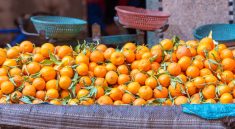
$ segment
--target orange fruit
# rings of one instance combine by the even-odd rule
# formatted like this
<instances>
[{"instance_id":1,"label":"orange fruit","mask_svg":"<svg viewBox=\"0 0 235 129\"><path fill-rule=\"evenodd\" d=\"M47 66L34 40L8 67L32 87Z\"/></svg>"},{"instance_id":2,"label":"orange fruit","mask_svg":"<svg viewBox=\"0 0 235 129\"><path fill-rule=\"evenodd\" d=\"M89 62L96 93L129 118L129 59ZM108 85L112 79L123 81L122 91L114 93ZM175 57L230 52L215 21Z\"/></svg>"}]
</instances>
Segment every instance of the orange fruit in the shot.
<instances>
[{"instance_id":1,"label":"orange fruit","mask_svg":"<svg viewBox=\"0 0 235 129\"><path fill-rule=\"evenodd\" d=\"M175 87L172 85L171 84L168 88L169 92L172 97L181 96L183 95L182 90L184 90L185 89L183 85L178 83L177 83Z\"/></svg>"},{"instance_id":2,"label":"orange fruit","mask_svg":"<svg viewBox=\"0 0 235 129\"><path fill-rule=\"evenodd\" d=\"M138 69L141 71L147 71L151 69L151 63L149 59L141 59L138 64Z\"/></svg>"},{"instance_id":3,"label":"orange fruit","mask_svg":"<svg viewBox=\"0 0 235 129\"><path fill-rule=\"evenodd\" d=\"M213 49L215 46L212 38L206 37L200 40L200 45L205 44L203 45L208 45L209 46Z\"/></svg>"},{"instance_id":4,"label":"orange fruit","mask_svg":"<svg viewBox=\"0 0 235 129\"><path fill-rule=\"evenodd\" d=\"M235 89L235 80L234 80L230 82L229 81L228 85L231 89Z\"/></svg>"},{"instance_id":5,"label":"orange fruit","mask_svg":"<svg viewBox=\"0 0 235 129\"><path fill-rule=\"evenodd\" d=\"M19 48L20 46L20 51L23 53L31 53L33 51L34 47L32 42L28 41L23 41L22 43L21 41Z\"/></svg>"},{"instance_id":6,"label":"orange fruit","mask_svg":"<svg viewBox=\"0 0 235 129\"><path fill-rule=\"evenodd\" d=\"M162 59L163 54L162 49L160 45L156 45L151 48L151 52L154 58L157 58L153 61L160 63Z\"/></svg>"},{"instance_id":7,"label":"orange fruit","mask_svg":"<svg viewBox=\"0 0 235 129\"><path fill-rule=\"evenodd\" d=\"M221 51L227 48L225 44L219 44L218 47L218 52L221 53Z\"/></svg>"},{"instance_id":8,"label":"orange fruit","mask_svg":"<svg viewBox=\"0 0 235 129\"><path fill-rule=\"evenodd\" d=\"M17 64L16 60L12 59L6 59L4 63L3 64L3 68L9 69L9 68L17 65Z\"/></svg>"},{"instance_id":9,"label":"orange fruit","mask_svg":"<svg viewBox=\"0 0 235 129\"><path fill-rule=\"evenodd\" d=\"M138 69L138 66L139 60L134 60L136 61L132 62L131 67L132 70L137 69Z\"/></svg>"},{"instance_id":10,"label":"orange fruit","mask_svg":"<svg viewBox=\"0 0 235 129\"><path fill-rule=\"evenodd\" d=\"M47 91L38 90L40 91L37 91L35 96L36 98L44 101L45 100L46 92Z\"/></svg>"},{"instance_id":11,"label":"orange fruit","mask_svg":"<svg viewBox=\"0 0 235 129\"><path fill-rule=\"evenodd\" d=\"M195 93L197 94L192 95L190 99L191 100L191 104L200 104L201 103L201 99L199 93Z\"/></svg>"},{"instance_id":12,"label":"orange fruit","mask_svg":"<svg viewBox=\"0 0 235 129\"><path fill-rule=\"evenodd\" d=\"M17 48L13 47L7 50L7 58L14 59L12 58L17 58L18 57L20 52Z\"/></svg>"},{"instance_id":13,"label":"orange fruit","mask_svg":"<svg viewBox=\"0 0 235 129\"><path fill-rule=\"evenodd\" d=\"M41 78L35 78L32 83L32 86L34 86L36 90L44 90L44 89L46 86L46 82Z\"/></svg>"},{"instance_id":14,"label":"orange fruit","mask_svg":"<svg viewBox=\"0 0 235 129\"><path fill-rule=\"evenodd\" d=\"M112 100L116 101L117 100L121 100L123 95L123 92L118 88L112 88L109 95Z\"/></svg>"},{"instance_id":15,"label":"orange fruit","mask_svg":"<svg viewBox=\"0 0 235 129\"><path fill-rule=\"evenodd\" d=\"M229 93L226 93L222 94L222 95L219 100L220 100L220 103L225 104L233 103L233 96Z\"/></svg>"},{"instance_id":16,"label":"orange fruit","mask_svg":"<svg viewBox=\"0 0 235 129\"><path fill-rule=\"evenodd\" d=\"M10 70L9 72L10 76L21 75L22 75L22 70L19 68L15 67L11 69ZM3 68L2 68L2 69L6 70ZM1 74L1 69L0 72ZM4 72L3 70L2 72Z\"/></svg>"},{"instance_id":17,"label":"orange fruit","mask_svg":"<svg viewBox=\"0 0 235 129\"><path fill-rule=\"evenodd\" d=\"M62 90L60 94L61 98L65 98L70 96L70 94L68 90Z\"/></svg>"},{"instance_id":18,"label":"orange fruit","mask_svg":"<svg viewBox=\"0 0 235 129\"><path fill-rule=\"evenodd\" d=\"M8 75L8 72L7 69L4 68L0 68L0 76L7 76ZM11 74L12 73L11 70L16 68L12 68L12 69L10 69L10 74L11 76L14 76ZM15 70L13 70L14 72ZM17 70L17 71L19 71ZM17 73L18 73L18 72Z\"/></svg>"},{"instance_id":19,"label":"orange fruit","mask_svg":"<svg viewBox=\"0 0 235 129\"><path fill-rule=\"evenodd\" d=\"M116 71L117 69L117 68L114 64L110 63L109 63L107 64L106 65L106 70L109 71Z\"/></svg>"},{"instance_id":20,"label":"orange fruit","mask_svg":"<svg viewBox=\"0 0 235 129\"><path fill-rule=\"evenodd\" d=\"M175 98L174 103L175 105L179 105L188 103L188 98L184 96L179 96Z\"/></svg>"},{"instance_id":21,"label":"orange fruit","mask_svg":"<svg viewBox=\"0 0 235 129\"><path fill-rule=\"evenodd\" d=\"M129 75L124 74L120 74L118 77L118 84L120 85L125 84L131 80L129 79L131 79Z\"/></svg>"},{"instance_id":22,"label":"orange fruit","mask_svg":"<svg viewBox=\"0 0 235 129\"><path fill-rule=\"evenodd\" d=\"M14 86L12 82L8 81L5 81L1 83L1 92L4 94L9 94L13 92L14 90Z\"/></svg>"},{"instance_id":23,"label":"orange fruit","mask_svg":"<svg viewBox=\"0 0 235 129\"><path fill-rule=\"evenodd\" d=\"M70 56L66 56L62 58L62 62L61 60L63 66L72 66L75 62L74 58Z\"/></svg>"},{"instance_id":24,"label":"orange fruit","mask_svg":"<svg viewBox=\"0 0 235 129\"><path fill-rule=\"evenodd\" d=\"M230 58L227 58L223 59L221 63L223 67L224 70L228 70L231 71L235 69L235 60Z\"/></svg>"},{"instance_id":25,"label":"orange fruit","mask_svg":"<svg viewBox=\"0 0 235 129\"><path fill-rule=\"evenodd\" d=\"M45 57L49 57L49 53L54 53L55 49L54 45L50 43L46 43L42 45L40 51L41 54Z\"/></svg>"},{"instance_id":26,"label":"orange fruit","mask_svg":"<svg viewBox=\"0 0 235 129\"><path fill-rule=\"evenodd\" d=\"M134 80L140 84L140 85L144 85L146 80L148 77L147 75L141 72L137 73L136 74L134 77Z\"/></svg>"},{"instance_id":27,"label":"orange fruit","mask_svg":"<svg viewBox=\"0 0 235 129\"><path fill-rule=\"evenodd\" d=\"M141 106L146 104L147 103L144 99L140 98L136 98L138 99L134 100L133 105L136 106Z\"/></svg>"},{"instance_id":28,"label":"orange fruit","mask_svg":"<svg viewBox=\"0 0 235 129\"><path fill-rule=\"evenodd\" d=\"M60 72L60 76L67 76L71 78L72 78L74 73L73 74L73 69L70 67L64 67L58 72Z\"/></svg>"},{"instance_id":29,"label":"orange fruit","mask_svg":"<svg viewBox=\"0 0 235 129\"><path fill-rule=\"evenodd\" d=\"M58 49L58 53L57 54L60 59L61 59L66 56L71 56L73 52L73 49L71 47L64 45L62 46Z\"/></svg>"},{"instance_id":30,"label":"orange fruit","mask_svg":"<svg viewBox=\"0 0 235 129\"><path fill-rule=\"evenodd\" d=\"M191 53L190 49L185 46L179 46L176 52L176 55L178 59L183 58L181 57L186 56L191 57Z\"/></svg>"},{"instance_id":31,"label":"orange fruit","mask_svg":"<svg viewBox=\"0 0 235 129\"><path fill-rule=\"evenodd\" d=\"M122 49L123 49L123 51L129 50L134 51L136 50L136 45L133 43L129 42L125 44Z\"/></svg>"},{"instance_id":32,"label":"orange fruit","mask_svg":"<svg viewBox=\"0 0 235 129\"><path fill-rule=\"evenodd\" d=\"M140 86L141 87L139 83L137 82L132 82L127 85L127 90L133 94L137 94L139 90Z\"/></svg>"},{"instance_id":33,"label":"orange fruit","mask_svg":"<svg viewBox=\"0 0 235 129\"><path fill-rule=\"evenodd\" d=\"M127 90L127 86L125 85L121 85L117 86L118 90L119 88L124 94L125 90Z\"/></svg>"},{"instance_id":34,"label":"orange fruit","mask_svg":"<svg viewBox=\"0 0 235 129\"><path fill-rule=\"evenodd\" d=\"M233 90L227 85L219 85L218 87L217 85L217 90L219 94L219 96L220 96L225 93L229 93Z\"/></svg>"},{"instance_id":35,"label":"orange fruit","mask_svg":"<svg viewBox=\"0 0 235 129\"><path fill-rule=\"evenodd\" d=\"M117 80L118 82L118 77L117 73L113 71L111 71L107 72L107 74L105 76L105 80L106 78L107 83L113 85L111 84L116 84Z\"/></svg>"},{"instance_id":36,"label":"orange fruit","mask_svg":"<svg viewBox=\"0 0 235 129\"><path fill-rule=\"evenodd\" d=\"M76 68L77 73L82 76L84 76L88 74L88 68L87 64L83 63L79 64Z\"/></svg>"},{"instance_id":37,"label":"orange fruit","mask_svg":"<svg viewBox=\"0 0 235 129\"><path fill-rule=\"evenodd\" d=\"M54 89L49 89L46 93L46 97L49 99L57 99L59 96L58 90Z\"/></svg>"},{"instance_id":38,"label":"orange fruit","mask_svg":"<svg viewBox=\"0 0 235 129\"><path fill-rule=\"evenodd\" d=\"M135 98L133 95L126 93L124 94L123 94L122 98L122 102L125 104L132 104L130 103L134 102Z\"/></svg>"},{"instance_id":39,"label":"orange fruit","mask_svg":"<svg viewBox=\"0 0 235 129\"><path fill-rule=\"evenodd\" d=\"M181 68L179 64L175 63L170 63L167 68L167 70L171 75L176 76L180 74L181 72Z\"/></svg>"},{"instance_id":40,"label":"orange fruit","mask_svg":"<svg viewBox=\"0 0 235 129\"><path fill-rule=\"evenodd\" d=\"M96 50L98 50L102 52L105 52L107 48L107 46L103 44L98 44L100 45L96 46Z\"/></svg>"},{"instance_id":41,"label":"orange fruit","mask_svg":"<svg viewBox=\"0 0 235 129\"><path fill-rule=\"evenodd\" d=\"M94 104L94 100L90 98L89 98L85 100L80 102L81 105L85 105L88 106Z\"/></svg>"},{"instance_id":42,"label":"orange fruit","mask_svg":"<svg viewBox=\"0 0 235 129\"><path fill-rule=\"evenodd\" d=\"M219 61L220 59L220 55L218 51L217 53L217 51L213 49L214 50L212 50L208 53L209 57L209 59L213 59Z\"/></svg>"},{"instance_id":43,"label":"orange fruit","mask_svg":"<svg viewBox=\"0 0 235 129\"><path fill-rule=\"evenodd\" d=\"M165 39L161 41L160 44L164 50L171 50L172 49L174 44L173 44L172 40L168 39Z\"/></svg>"},{"instance_id":44,"label":"orange fruit","mask_svg":"<svg viewBox=\"0 0 235 129\"><path fill-rule=\"evenodd\" d=\"M133 63L131 62L135 61L135 55L134 51L129 50L125 50L124 52L123 50L123 54L125 58L127 63Z\"/></svg>"},{"instance_id":45,"label":"orange fruit","mask_svg":"<svg viewBox=\"0 0 235 129\"><path fill-rule=\"evenodd\" d=\"M39 63L35 62L32 62L30 63L26 66L28 74L29 73L30 74L34 74L38 72L39 72L41 67Z\"/></svg>"},{"instance_id":46,"label":"orange fruit","mask_svg":"<svg viewBox=\"0 0 235 129\"><path fill-rule=\"evenodd\" d=\"M228 49L225 49L220 52L220 56L222 59L229 58L233 59L233 54L232 50Z\"/></svg>"},{"instance_id":47,"label":"orange fruit","mask_svg":"<svg viewBox=\"0 0 235 129\"><path fill-rule=\"evenodd\" d=\"M199 76L199 77L194 78L193 81L195 85L198 89L202 89L204 87L205 83L205 79L204 78Z\"/></svg>"},{"instance_id":48,"label":"orange fruit","mask_svg":"<svg viewBox=\"0 0 235 129\"><path fill-rule=\"evenodd\" d=\"M187 91L189 95L192 95L196 93L197 92L197 88L194 83L195 82L186 82L185 85L186 93Z\"/></svg>"},{"instance_id":49,"label":"orange fruit","mask_svg":"<svg viewBox=\"0 0 235 129\"><path fill-rule=\"evenodd\" d=\"M151 69L155 71L156 71L160 68L160 64L156 62L152 62L151 65Z\"/></svg>"},{"instance_id":50,"label":"orange fruit","mask_svg":"<svg viewBox=\"0 0 235 129\"><path fill-rule=\"evenodd\" d=\"M21 86L24 80L22 76L18 75L15 75L13 78L14 81L16 85L14 86L18 87Z\"/></svg>"},{"instance_id":51,"label":"orange fruit","mask_svg":"<svg viewBox=\"0 0 235 129\"><path fill-rule=\"evenodd\" d=\"M79 81L79 85L83 87L84 86L90 86L92 82L90 78L91 77L86 76L82 76Z\"/></svg>"},{"instance_id":52,"label":"orange fruit","mask_svg":"<svg viewBox=\"0 0 235 129\"><path fill-rule=\"evenodd\" d=\"M41 76L45 81L49 81L50 80L55 79L56 76L56 72L53 67L49 66L45 66L43 67L42 67L41 71L40 69Z\"/></svg>"},{"instance_id":53,"label":"orange fruit","mask_svg":"<svg viewBox=\"0 0 235 129\"><path fill-rule=\"evenodd\" d=\"M157 85L157 81L154 77L150 77L146 79L145 84L147 86L151 87L153 90Z\"/></svg>"},{"instance_id":54,"label":"orange fruit","mask_svg":"<svg viewBox=\"0 0 235 129\"><path fill-rule=\"evenodd\" d=\"M189 47L196 48L198 45L198 41L194 40L190 40L186 42L186 45L191 46Z\"/></svg>"},{"instance_id":55,"label":"orange fruit","mask_svg":"<svg viewBox=\"0 0 235 129\"><path fill-rule=\"evenodd\" d=\"M33 57L32 57L34 62L38 62L39 63L43 61L44 59L43 55L38 53L36 54L34 54Z\"/></svg>"},{"instance_id":56,"label":"orange fruit","mask_svg":"<svg viewBox=\"0 0 235 129\"><path fill-rule=\"evenodd\" d=\"M104 93L105 95L104 90L102 86L97 86L95 87L97 91L96 94L95 98L97 99L104 95Z\"/></svg>"},{"instance_id":57,"label":"orange fruit","mask_svg":"<svg viewBox=\"0 0 235 129\"><path fill-rule=\"evenodd\" d=\"M36 91L35 87L31 85L28 85L24 87L22 93L24 96L30 96L35 97L36 93Z\"/></svg>"},{"instance_id":58,"label":"orange fruit","mask_svg":"<svg viewBox=\"0 0 235 129\"><path fill-rule=\"evenodd\" d=\"M200 75L200 71L198 67L194 66L189 66L186 71L186 75L189 77L194 78Z\"/></svg>"},{"instance_id":59,"label":"orange fruit","mask_svg":"<svg viewBox=\"0 0 235 129\"><path fill-rule=\"evenodd\" d=\"M100 66L96 66L94 70L94 75L97 77L101 77L101 78L105 77L105 76L107 72L106 68L104 67L106 66L98 65Z\"/></svg>"},{"instance_id":60,"label":"orange fruit","mask_svg":"<svg viewBox=\"0 0 235 129\"><path fill-rule=\"evenodd\" d=\"M200 70L204 68L204 64L203 61L196 59L194 61L193 59L192 66L195 66L199 68Z\"/></svg>"},{"instance_id":61,"label":"orange fruit","mask_svg":"<svg viewBox=\"0 0 235 129\"><path fill-rule=\"evenodd\" d=\"M164 87L168 87L170 84L170 75L166 74L163 74L158 77L158 81L160 84L161 85Z\"/></svg>"},{"instance_id":62,"label":"orange fruit","mask_svg":"<svg viewBox=\"0 0 235 129\"><path fill-rule=\"evenodd\" d=\"M122 65L124 63L125 59L124 55L120 52L113 52L110 58L111 63L113 63L115 65Z\"/></svg>"},{"instance_id":63,"label":"orange fruit","mask_svg":"<svg viewBox=\"0 0 235 129\"><path fill-rule=\"evenodd\" d=\"M9 77L7 76L0 76L0 87L2 83L9 80Z\"/></svg>"},{"instance_id":64,"label":"orange fruit","mask_svg":"<svg viewBox=\"0 0 235 129\"><path fill-rule=\"evenodd\" d=\"M170 106L172 105L172 101L169 99L167 99L164 103L163 101L163 105Z\"/></svg>"},{"instance_id":65,"label":"orange fruit","mask_svg":"<svg viewBox=\"0 0 235 129\"><path fill-rule=\"evenodd\" d=\"M57 99L54 99L52 100L48 103L55 105L61 105L63 103L61 101Z\"/></svg>"},{"instance_id":66,"label":"orange fruit","mask_svg":"<svg viewBox=\"0 0 235 129\"><path fill-rule=\"evenodd\" d=\"M193 57L197 55L197 50L195 48L191 47L189 48L190 50L192 58Z\"/></svg>"},{"instance_id":67,"label":"orange fruit","mask_svg":"<svg viewBox=\"0 0 235 129\"><path fill-rule=\"evenodd\" d=\"M153 92L155 98L167 98L168 96L168 89L165 87L160 88L162 89L155 88Z\"/></svg>"},{"instance_id":68,"label":"orange fruit","mask_svg":"<svg viewBox=\"0 0 235 129\"><path fill-rule=\"evenodd\" d=\"M149 48L143 45L139 46L137 46L136 53L136 59L138 60L142 58L142 56L145 52L149 52Z\"/></svg>"},{"instance_id":69,"label":"orange fruit","mask_svg":"<svg viewBox=\"0 0 235 129\"><path fill-rule=\"evenodd\" d=\"M22 97L22 93L18 91L14 91L10 96L10 98L11 102L16 103L18 103L21 97Z\"/></svg>"},{"instance_id":70,"label":"orange fruit","mask_svg":"<svg viewBox=\"0 0 235 129\"><path fill-rule=\"evenodd\" d=\"M211 59L209 60L205 60L204 64L205 68L212 70L216 70L218 65L212 62L217 62L215 60Z\"/></svg>"},{"instance_id":71,"label":"orange fruit","mask_svg":"<svg viewBox=\"0 0 235 129\"><path fill-rule=\"evenodd\" d=\"M203 56L205 56L205 52L207 52L213 49L211 47L210 45L199 45L197 48L197 54Z\"/></svg>"},{"instance_id":72,"label":"orange fruit","mask_svg":"<svg viewBox=\"0 0 235 129\"><path fill-rule=\"evenodd\" d=\"M177 76L177 77L183 81L181 82L185 82L183 83L187 82L187 77L183 74L182 73Z\"/></svg>"},{"instance_id":73,"label":"orange fruit","mask_svg":"<svg viewBox=\"0 0 235 129\"><path fill-rule=\"evenodd\" d=\"M138 93L139 97L143 99L148 100L152 98L153 94L153 93L152 89L148 86L143 86L139 88Z\"/></svg>"},{"instance_id":74,"label":"orange fruit","mask_svg":"<svg viewBox=\"0 0 235 129\"><path fill-rule=\"evenodd\" d=\"M208 85L204 87L202 91L203 97L206 99L212 99L216 97L216 89L214 85Z\"/></svg>"},{"instance_id":75,"label":"orange fruit","mask_svg":"<svg viewBox=\"0 0 235 129\"><path fill-rule=\"evenodd\" d=\"M179 59L178 63L180 66L182 71L186 71L189 66L190 66L191 62L191 58L187 56L183 56L183 57Z\"/></svg>"},{"instance_id":76,"label":"orange fruit","mask_svg":"<svg viewBox=\"0 0 235 129\"><path fill-rule=\"evenodd\" d=\"M221 81L227 84L234 79L234 77L233 72L226 70L223 72L222 71L221 77Z\"/></svg>"},{"instance_id":77,"label":"orange fruit","mask_svg":"<svg viewBox=\"0 0 235 129\"><path fill-rule=\"evenodd\" d=\"M212 73L208 68L204 68L200 70L200 76L204 76L212 74Z\"/></svg>"},{"instance_id":78,"label":"orange fruit","mask_svg":"<svg viewBox=\"0 0 235 129\"><path fill-rule=\"evenodd\" d=\"M53 79L46 82L46 90L53 89L58 89L57 82L57 80Z\"/></svg>"},{"instance_id":79,"label":"orange fruit","mask_svg":"<svg viewBox=\"0 0 235 129\"><path fill-rule=\"evenodd\" d=\"M97 63L100 62L104 62L104 54L101 52L97 50L93 51L90 55L90 61L93 62Z\"/></svg>"},{"instance_id":80,"label":"orange fruit","mask_svg":"<svg viewBox=\"0 0 235 129\"><path fill-rule=\"evenodd\" d=\"M101 105L113 105L113 101L109 96L103 95L105 96L101 96L97 101L98 104Z\"/></svg>"},{"instance_id":81,"label":"orange fruit","mask_svg":"<svg viewBox=\"0 0 235 129\"><path fill-rule=\"evenodd\" d=\"M204 102L207 103L215 104L217 102L213 99L208 99Z\"/></svg>"},{"instance_id":82,"label":"orange fruit","mask_svg":"<svg viewBox=\"0 0 235 129\"><path fill-rule=\"evenodd\" d=\"M79 64L84 63L88 65L89 65L89 59L85 54L81 53L79 53L76 57L75 61L76 59L76 64Z\"/></svg>"},{"instance_id":83,"label":"orange fruit","mask_svg":"<svg viewBox=\"0 0 235 129\"><path fill-rule=\"evenodd\" d=\"M65 89L63 90L67 90L71 84L72 82L71 78L67 76L61 76L59 79L59 84L60 88Z\"/></svg>"},{"instance_id":84,"label":"orange fruit","mask_svg":"<svg viewBox=\"0 0 235 129\"><path fill-rule=\"evenodd\" d=\"M86 89L80 89L77 93L77 98L79 99L88 95L89 93L90 92Z\"/></svg>"},{"instance_id":85,"label":"orange fruit","mask_svg":"<svg viewBox=\"0 0 235 129\"><path fill-rule=\"evenodd\" d=\"M129 70L127 66L128 65L121 65L117 67L117 72L120 74L129 74Z\"/></svg>"},{"instance_id":86,"label":"orange fruit","mask_svg":"<svg viewBox=\"0 0 235 129\"><path fill-rule=\"evenodd\" d=\"M115 50L114 48L107 48L104 53L104 57L106 60L110 60L110 58L113 52L114 54Z\"/></svg>"},{"instance_id":87,"label":"orange fruit","mask_svg":"<svg viewBox=\"0 0 235 129\"><path fill-rule=\"evenodd\" d=\"M95 83L94 82L95 86L105 86L103 87L108 86L107 81L103 78L96 78Z\"/></svg>"},{"instance_id":88,"label":"orange fruit","mask_svg":"<svg viewBox=\"0 0 235 129\"><path fill-rule=\"evenodd\" d=\"M206 82L206 83L213 84L217 83L217 81L218 81L216 77L212 75L208 75L204 77Z\"/></svg>"},{"instance_id":89,"label":"orange fruit","mask_svg":"<svg viewBox=\"0 0 235 129\"><path fill-rule=\"evenodd\" d=\"M0 65L2 65L5 61L7 57L6 52L0 51Z\"/></svg>"}]
</instances>

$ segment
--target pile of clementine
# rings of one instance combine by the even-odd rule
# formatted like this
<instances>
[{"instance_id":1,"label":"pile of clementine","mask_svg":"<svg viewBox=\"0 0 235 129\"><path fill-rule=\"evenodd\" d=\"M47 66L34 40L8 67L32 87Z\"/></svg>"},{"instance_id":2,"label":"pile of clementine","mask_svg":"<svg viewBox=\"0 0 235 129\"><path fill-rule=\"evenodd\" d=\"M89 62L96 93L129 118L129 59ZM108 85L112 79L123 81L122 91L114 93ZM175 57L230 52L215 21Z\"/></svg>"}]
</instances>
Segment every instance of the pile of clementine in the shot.
<instances>
[{"instance_id":1,"label":"pile of clementine","mask_svg":"<svg viewBox=\"0 0 235 129\"><path fill-rule=\"evenodd\" d=\"M211 103L235 103L235 51L228 48L223 44L214 44L213 39L206 37L199 41L190 40L186 42L175 37L172 39L164 39L159 43L150 48L143 45L137 45L133 43L127 43L119 50L107 46L103 44L90 45L88 44L81 44L74 50L69 46L55 46L50 43L44 43L41 47L36 47L31 41L24 41L17 46L0 49L0 103L9 103L30 104L49 103L57 105L90 105L94 104L107 105L178 105L188 103L194 104Z\"/></svg>"}]
</instances>

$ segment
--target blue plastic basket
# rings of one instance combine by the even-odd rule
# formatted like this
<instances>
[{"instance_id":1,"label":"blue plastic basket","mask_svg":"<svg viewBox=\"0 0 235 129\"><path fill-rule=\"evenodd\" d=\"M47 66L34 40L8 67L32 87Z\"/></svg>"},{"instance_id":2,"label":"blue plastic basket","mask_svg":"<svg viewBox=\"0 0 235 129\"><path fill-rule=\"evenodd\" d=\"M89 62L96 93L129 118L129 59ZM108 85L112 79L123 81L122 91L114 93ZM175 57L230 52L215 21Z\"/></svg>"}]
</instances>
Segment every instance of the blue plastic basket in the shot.
<instances>
[{"instance_id":1,"label":"blue plastic basket","mask_svg":"<svg viewBox=\"0 0 235 129\"><path fill-rule=\"evenodd\" d=\"M235 24L207 24L209 25L204 25L199 27L196 29L195 29L193 33L195 38L199 40L209 35L210 31L212 31L212 38L217 41L220 42L231 42L235 41Z\"/></svg>"},{"instance_id":2,"label":"blue plastic basket","mask_svg":"<svg viewBox=\"0 0 235 129\"><path fill-rule=\"evenodd\" d=\"M48 38L59 39L69 39L76 38L83 29L84 31L85 27L86 21L75 18L64 17L60 16L33 16L32 18L31 16L31 21L32 21L35 27L37 32L40 34L46 34L44 35Z\"/></svg>"}]
</instances>

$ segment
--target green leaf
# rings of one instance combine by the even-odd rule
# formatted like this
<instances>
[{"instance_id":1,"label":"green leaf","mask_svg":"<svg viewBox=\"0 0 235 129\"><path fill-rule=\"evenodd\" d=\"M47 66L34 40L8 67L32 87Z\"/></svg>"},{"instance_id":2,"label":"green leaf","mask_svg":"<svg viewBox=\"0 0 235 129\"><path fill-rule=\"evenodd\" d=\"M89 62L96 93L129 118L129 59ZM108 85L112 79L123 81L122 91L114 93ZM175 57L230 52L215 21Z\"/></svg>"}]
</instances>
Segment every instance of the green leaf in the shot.
<instances>
[{"instance_id":1,"label":"green leaf","mask_svg":"<svg viewBox=\"0 0 235 129\"><path fill-rule=\"evenodd\" d=\"M150 62L152 63L153 62L157 59L158 55L154 55L154 56L150 58Z\"/></svg>"},{"instance_id":2,"label":"green leaf","mask_svg":"<svg viewBox=\"0 0 235 129\"><path fill-rule=\"evenodd\" d=\"M69 88L68 89L70 90L72 97L75 97L76 93L75 94L76 88L76 86L79 80L78 81L79 77L79 76L77 72L76 72L72 80L72 82Z\"/></svg>"},{"instance_id":3,"label":"green leaf","mask_svg":"<svg viewBox=\"0 0 235 129\"><path fill-rule=\"evenodd\" d=\"M90 91L88 97L96 97L96 95L98 91L96 87L93 87Z\"/></svg>"},{"instance_id":4,"label":"green leaf","mask_svg":"<svg viewBox=\"0 0 235 129\"><path fill-rule=\"evenodd\" d=\"M27 104L32 104L32 98L29 97L31 96L24 96L19 100Z\"/></svg>"},{"instance_id":5,"label":"green leaf","mask_svg":"<svg viewBox=\"0 0 235 129\"><path fill-rule=\"evenodd\" d=\"M174 45L174 46L178 46L179 45L180 39L178 36L173 36L172 41Z\"/></svg>"},{"instance_id":6,"label":"green leaf","mask_svg":"<svg viewBox=\"0 0 235 129\"><path fill-rule=\"evenodd\" d=\"M14 86L16 86L16 84L13 78L11 78L9 79L11 83L13 83Z\"/></svg>"},{"instance_id":7,"label":"green leaf","mask_svg":"<svg viewBox=\"0 0 235 129\"><path fill-rule=\"evenodd\" d=\"M55 55L54 55L50 52L49 51L49 56L51 61L52 61L56 64L58 65L62 63L57 59Z\"/></svg>"},{"instance_id":8,"label":"green leaf","mask_svg":"<svg viewBox=\"0 0 235 129\"><path fill-rule=\"evenodd\" d=\"M161 91L162 91L162 85L160 85L155 88Z\"/></svg>"},{"instance_id":9,"label":"green leaf","mask_svg":"<svg viewBox=\"0 0 235 129\"><path fill-rule=\"evenodd\" d=\"M44 61L40 62L40 64L45 65L50 65L54 64L54 62L50 60L42 60Z\"/></svg>"},{"instance_id":10,"label":"green leaf","mask_svg":"<svg viewBox=\"0 0 235 129\"><path fill-rule=\"evenodd\" d=\"M177 83L174 79L173 79L172 78L170 84L172 85L175 90Z\"/></svg>"},{"instance_id":11,"label":"green leaf","mask_svg":"<svg viewBox=\"0 0 235 129\"><path fill-rule=\"evenodd\" d=\"M156 103L161 103L161 104L166 101L166 98L159 98L155 99L151 102Z\"/></svg>"},{"instance_id":12,"label":"green leaf","mask_svg":"<svg viewBox=\"0 0 235 129\"><path fill-rule=\"evenodd\" d=\"M34 78L38 78L42 75L41 74L40 72L33 74L29 77Z\"/></svg>"},{"instance_id":13,"label":"green leaf","mask_svg":"<svg viewBox=\"0 0 235 129\"><path fill-rule=\"evenodd\" d=\"M186 94L185 90L184 89L181 85L180 87L181 93Z\"/></svg>"}]
</instances>

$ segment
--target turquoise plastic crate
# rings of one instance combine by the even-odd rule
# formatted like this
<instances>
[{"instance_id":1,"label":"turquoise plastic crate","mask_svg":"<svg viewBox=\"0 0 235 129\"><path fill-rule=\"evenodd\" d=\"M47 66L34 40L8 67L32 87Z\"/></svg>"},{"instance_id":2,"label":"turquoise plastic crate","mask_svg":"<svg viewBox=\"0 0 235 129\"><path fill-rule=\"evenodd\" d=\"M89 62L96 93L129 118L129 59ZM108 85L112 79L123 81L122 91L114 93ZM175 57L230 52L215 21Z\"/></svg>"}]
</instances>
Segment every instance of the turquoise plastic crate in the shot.
<instances>
[{"instance_id":1,"label":"turquoise plastic crate","mask_svg":"<svg viewBox=\"0 0 235 129\"><path fill-rule=\"evenodd\" d=\"M220 42L234 42L235 40L235 24L206 24L208 25L204 25L199 27L194 30L193 34L195 38L199 40L209 35L210 31L212 31L212 38L217 41Z\"/></svg>"}]
</instances>

